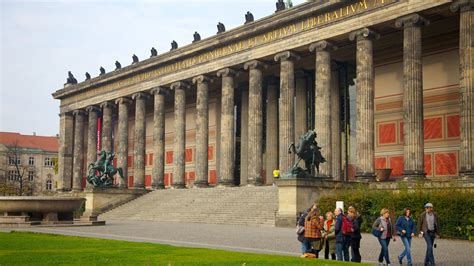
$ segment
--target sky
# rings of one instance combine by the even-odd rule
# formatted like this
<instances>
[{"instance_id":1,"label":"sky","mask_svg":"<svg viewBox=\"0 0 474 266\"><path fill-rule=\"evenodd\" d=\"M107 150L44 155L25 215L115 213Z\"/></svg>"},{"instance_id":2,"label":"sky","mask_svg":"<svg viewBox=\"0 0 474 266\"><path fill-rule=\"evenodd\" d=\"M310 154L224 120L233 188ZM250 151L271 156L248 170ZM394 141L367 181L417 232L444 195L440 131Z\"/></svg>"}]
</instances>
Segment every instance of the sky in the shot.
<instances>
[{"instance_id":1,"label":"sky","mask_svg":"<svg viewBox=\"0 0 474 266\"><path fill-rule=\"evenodd\" d=\"M54 100L51 94L57 90L62 89L67 77L67 71L71 71L79 82L85 79L84 73L89 72L93 78L98 75L100 66L104 67L107 72L114 70L117 59L124 68L132 62L132 55L136 54L141 59L149 58L151 47L155 47L159 54L169 51L171 41L175 39L180 47L192 43L194 31L199 32L202 39L212 36L217 32L217 22L223 22L227 31L243 24L246 12L250 11L256 20L274 13L276 0L241 0L237 1L197 0L174 1L170 0L147 1L20 1L0 0L0 120L0 131L15 132L51 136L59 134L59 100ZM293 5L302 4L305 0L293 0Z\"/></svg>"}]
</instances>

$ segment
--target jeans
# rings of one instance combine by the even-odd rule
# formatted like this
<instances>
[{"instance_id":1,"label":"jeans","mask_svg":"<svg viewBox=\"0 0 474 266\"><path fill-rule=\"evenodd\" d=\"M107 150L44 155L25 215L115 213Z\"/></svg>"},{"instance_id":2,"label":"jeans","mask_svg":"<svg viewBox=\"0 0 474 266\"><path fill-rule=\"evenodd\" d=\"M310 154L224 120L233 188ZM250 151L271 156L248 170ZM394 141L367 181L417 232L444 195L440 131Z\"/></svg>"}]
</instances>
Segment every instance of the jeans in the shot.
<instances>
[{"instance_id":1,"label":"jeans","mask_svg":"<svg viewBox=\"0 0 474 266\"><path fill-rule=\"evenodd\" d=\"M301 250L302 254L307 253L311 251L311 245L309 241L305 240L304 239L302 243L301 241Z\"/></svg>"},{"instance_id":2,"label":"jeans","mask_svg":"<svg viewBox=\"0 0 474 266\"><path fill-rule=\"evenodd\" d=\"M424 262L425 264L426 265L435 265L435 261L433 252L433 248L435 237L435 233L433 232L427 232L424 236L425 242L426 240L427 248Z\"/></svg>"},{"instance_id":3,"label":"jeans","mask_svg":"<svg viewBox=\"0 0 474 266\"><path fill-rule=\"evenodd\" d=\"M361 262L361 257L359 249L360 249L360 243L361 239L357 238L353 238L352 240L351 238L351 244L350 242L351 250L351 261L354 262Z\"/></svg>"},{"instance_id":4,"label":"jeans","mask_svg":"<svg viewBox=\"0 0 474 266\"><path fill-rule=\"evenodd\" d=\"M349 261L349 252L350 240L350 236L348 237L344 236L344 238L343 242L337 242L336 245L336 256L338 261Z\"/></svg>"},{"instance_id":5,"label":"jeans","mask_svg":"<svg viewBox=\"0 0 474 266\"><path fill-rule=\"evenodd\" d=\"M385 262L388 264L390 264L389 254L388 245L389 247L390 238L384 239L380 239L380 238L378 239L381 246L381 249L378 260L381 264L382 263L385 257Z\"/></svg>"},{"instance_id":6,"label":"jeans","mask_svg":"<svg viewBox=\"0 0 474 266\"><path fill-rule=\"evenodd\" d=\"M411 246L411 242L412 238L411 237L401 236L401 240L405 248L399 257L399 260L403 260L403 259L406 255L407 261L407 265L411 265L412 264L411 255L411 250L410 252Z\"/></svg>"}]
</instances>

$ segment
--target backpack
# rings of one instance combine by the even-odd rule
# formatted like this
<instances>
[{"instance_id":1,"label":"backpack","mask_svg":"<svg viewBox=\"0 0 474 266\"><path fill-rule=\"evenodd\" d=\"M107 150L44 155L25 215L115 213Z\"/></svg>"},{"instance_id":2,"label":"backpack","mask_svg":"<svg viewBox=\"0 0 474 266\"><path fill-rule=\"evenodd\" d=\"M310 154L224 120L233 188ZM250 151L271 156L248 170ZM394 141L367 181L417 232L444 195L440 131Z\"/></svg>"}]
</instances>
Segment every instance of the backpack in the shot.
<instances>
[{"instance_id":1,"label":"backpack","mask_svg":"<svg viewBox=\"0 0 474 266\"><path fill-rule=\"evenodd\" d=\"M345 235L350 235L354 232L353 225L352 221L350 219L343 215L342 218L342 234Z\"/></svg>"}]
</instances>

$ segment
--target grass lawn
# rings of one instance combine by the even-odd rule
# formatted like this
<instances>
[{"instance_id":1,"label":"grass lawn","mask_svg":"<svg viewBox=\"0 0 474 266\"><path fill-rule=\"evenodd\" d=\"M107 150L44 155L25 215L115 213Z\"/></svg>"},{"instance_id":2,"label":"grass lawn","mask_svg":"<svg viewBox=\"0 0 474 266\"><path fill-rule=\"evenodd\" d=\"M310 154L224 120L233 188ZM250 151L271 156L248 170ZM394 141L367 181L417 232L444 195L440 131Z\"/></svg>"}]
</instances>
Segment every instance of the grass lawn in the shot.
<instances>
[{"instance_id":1,"label":"grass lawn","mask_svg":"<svg viewBox=\"0 0 474 266\"><path fill-rule=\"evenodd\" d=\"M197 248L186 248L167 245L148 243L142 243L68 236L23 232L12 232L10 233L0 233L0 265L58 265L62 264L89 265L194 265L300 265L349 265L345 263L314 259L309 259L287 256L255 254Z\"/></svg>"}]
</instances>

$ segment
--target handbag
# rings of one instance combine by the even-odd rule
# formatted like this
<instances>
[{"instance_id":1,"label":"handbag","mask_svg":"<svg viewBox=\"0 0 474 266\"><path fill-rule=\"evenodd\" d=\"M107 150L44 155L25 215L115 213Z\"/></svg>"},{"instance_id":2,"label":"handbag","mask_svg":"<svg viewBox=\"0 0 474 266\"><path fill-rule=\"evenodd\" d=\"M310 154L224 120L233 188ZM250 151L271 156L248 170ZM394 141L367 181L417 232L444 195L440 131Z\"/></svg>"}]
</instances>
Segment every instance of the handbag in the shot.
<instances>
[{"instance_id":1,"label":"handbag","mask_svg":"<svg viewBox=\"0 0 474 266\"><path fill-rule=\"evenodd\" d=\"M300 235L304 234L305 230L304 226L297 225L296 232L299 236Z\"/></svg>"},{"instance_id":2,"label":"handbag","mask_svg":"<svg viewBox=\"0 0 474 266\"><path fill-rule=\"evenodd\" d=\"M382 234L382 232L378 229L376 229L372 228L372 235L373 235L378 238L380 238Z\"/></svg>"}]
</instances>

